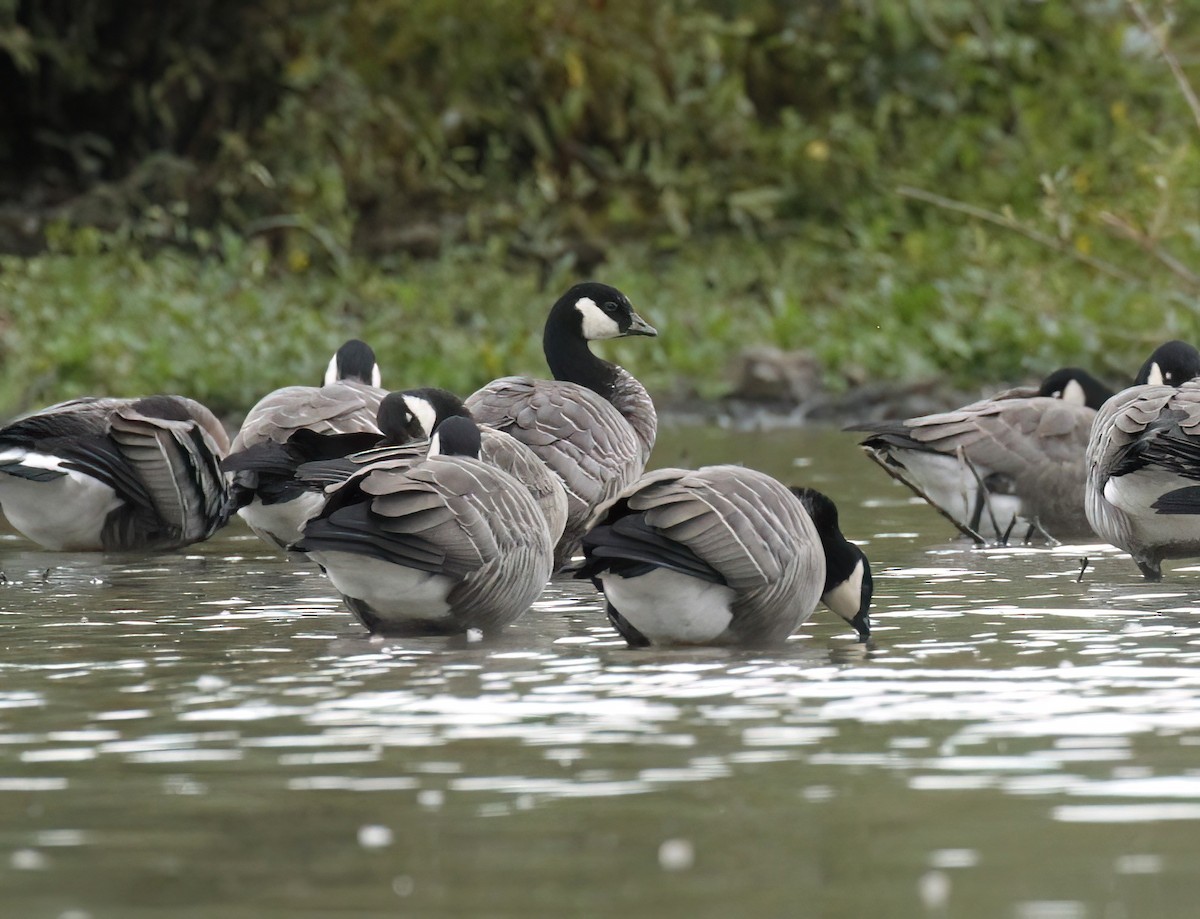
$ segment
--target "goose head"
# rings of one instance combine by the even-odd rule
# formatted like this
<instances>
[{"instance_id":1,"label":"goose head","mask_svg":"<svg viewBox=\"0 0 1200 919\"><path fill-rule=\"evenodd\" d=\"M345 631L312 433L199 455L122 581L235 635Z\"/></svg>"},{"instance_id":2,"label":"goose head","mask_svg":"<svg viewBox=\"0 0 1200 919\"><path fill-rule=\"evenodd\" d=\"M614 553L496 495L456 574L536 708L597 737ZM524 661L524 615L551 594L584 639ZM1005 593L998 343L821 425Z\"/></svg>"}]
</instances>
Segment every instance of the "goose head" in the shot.
<instances>
[{"instance_id":1,"label":"goose head","mask_svg":"<svg viewBox=\"0 0 1200 919\"><path fill-rule=\"evenodd\" d=\"M1180 340L1172 340L1161 345L1153 352L1138 372L1134 385L1150 384L1178 386L1200 375L1200 352L1193 346Z\"/></svg>"},{"instance_id":2,"label":"goose head","mask_svg":"<svg viewBox=\"0 0 1200 919\"><path fill-rule=\"evenodd\" d=\"M481 447L481 436L479 428L470 417L455 415L446 419L434 430L428 455L432 457L439 456L462 456L478 459Z\"/></svg>"},{"instance_id":3,"label":"goose head","mask_svg":"<svg viewBox=\"0 0 1200 919\"><path fill-rule=\"evenodd\" d=\"M420 418L407 401L406 394L402 392L393 392L386 395L380 403L377 413L376 423L383 435L380 446L401 446L416 440L423 440L428 436Z\"/></svg>"},{"instance_id":4,"label":"goose head","mask_svg":"<svg viewBox=\"0 0 1200 919\"><path fill-rule=\"evenodd\" d=\"M416 417L422 430L418 438L429 438L437 427L445 420L453 416L472 417L463 400L448 390L430 387L402 391L402 395L409 409Z\"/></svg>"},{"instance_id":5,"label":"goose head","mask_svg":"<svg viewBox=\"0 0 1200 919\"><path fill-rule=\"evenodd\" d=\"M560 297L551 310L547 322L547 331L552 327L567 331L585 341L601 340L631 336L656 336L658 332L636 313L627 296L613 286L590 281L574 285Z\"/></svg>"},{"instance_id":6,"label":"goose head","mask_svg":"<svg viewBox=\"0 0 1200 919\"><path fill-rule=\"evenodd\" d=\"M373 349L361 340L353 339L344 343L335 353L328 364L323 382L326 386L338 381L354 381L377 387L381 386L381 374Z\"/></svg>"},{"instance_id":7,"label":"goose head","mask_svg":"<svg viewBox=\"0 0 1200 919\"><path fill-rule=\"evenodd\" d=\"M1085 406L1097 410L1113 395L1113 391L1084 370L1073 367L1065 367L1054 371L1043 380L1038 391L1037 396L1057 398L1069 403Z\"/></svg>"},{"instance_id":8,"label":"goose head","mask_svg":"<svg viewBox=\"0 0 1200 919\"><path fill-rule=\"evenodd\" d=\"M869 609L873 593L873 582L869 562L860 548L846 539L840 530L836 505L825 494L810 488L792 487L791 490L806 508L816 528L826 559L826 579L820 600L830 609L848 622L857 632L861 640L867 640L871 629Z\"/></svg>"}]
</instances>

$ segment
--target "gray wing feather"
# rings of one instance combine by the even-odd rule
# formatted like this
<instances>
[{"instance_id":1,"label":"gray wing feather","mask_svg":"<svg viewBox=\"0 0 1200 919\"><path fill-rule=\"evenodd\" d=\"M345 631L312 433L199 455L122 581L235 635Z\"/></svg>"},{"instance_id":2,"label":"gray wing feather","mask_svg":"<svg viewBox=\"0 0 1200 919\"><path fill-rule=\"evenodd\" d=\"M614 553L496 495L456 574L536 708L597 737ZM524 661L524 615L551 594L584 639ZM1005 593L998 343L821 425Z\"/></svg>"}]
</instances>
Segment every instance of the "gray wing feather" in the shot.
<instances>
[{"instance_id":1,"label":"gray wing feather","mask_svg":"<svg viewBox=\"0 0 1200 919\"><path fill-rule=\"evenodd\" d=\"M567 495L561 481L530 447L505 432L483 425L481 429L482 443L480 458L508 473L525 487L544 515L552 540L557 541L566 526L568 510Z\"/></svg>"},{"instance_id":2,"label":"gray wing feather","mask_svg":"<svg viewBox=\"0 0 1200 919\"><path fill-rule=\"evenodd\" d=\"M211 415L206 408L198 415L191 400L180 400L193 416L189 421L171 420L143 415L134 409L132 403L124 403L115 408L109 418L110 435L142 481L157 513L182 543L189 543L208 537L219 525L225 497L225 481L218 464L223 452L221 445L211 434L208 425Z\"/></svg>"},{"instance_id":3,"label":"gray wing feather","mask_svg":"<svg viewBox=\"0 0 1200 919\"><path fill-rule=\"evenodd\" d=\"M479 422L504 432L533 449L537 455L560 479L566 492L568 516L560 543L560 555L575 545L591 523L595 508L634 481L644 468L643 445L633 428L609 402L585 387L558 381L511 377L495 381L467 398L466 405Z\"/></svg>"},{"instance_id":4,"label":"gray wing feather","mask_svg":"<svg viewBox=\"0 0 1200 919\"><path fill-rule=\"evenodd\" d=\"M292 386L273 391L258 402L247 415L231 448L234 452L264 441L283 443L298 430L307 429L319 433L379 433L376 418L379 405L387 391L353 381L338 381L322 387Z\"/></svg>"}]
</instances>

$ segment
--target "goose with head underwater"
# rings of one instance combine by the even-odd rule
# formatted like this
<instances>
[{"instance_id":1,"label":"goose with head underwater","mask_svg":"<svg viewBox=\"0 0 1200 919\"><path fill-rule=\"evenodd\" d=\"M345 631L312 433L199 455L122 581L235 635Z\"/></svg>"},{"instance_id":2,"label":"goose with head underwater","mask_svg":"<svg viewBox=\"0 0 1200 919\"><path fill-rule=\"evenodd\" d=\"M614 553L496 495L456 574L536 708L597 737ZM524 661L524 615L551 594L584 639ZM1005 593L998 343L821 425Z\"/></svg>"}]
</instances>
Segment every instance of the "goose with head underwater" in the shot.
<instances>
[{"instance_id":1,"label":"goose with head underwater","mask_svg":"<svg viewBox=\"0 0 1200 919\"><path fill-rule=\"evenodd\" d=\"M1014 389L952 411L898 421L873 422L849 426L847 430L870 433L861 448L884 470L930 504L965 534L979 542L1004 541L1019 524L1026 530L1026 538L1036 531L1057 539L1093 536L1083 505L1086 448L1096 411L1112 393L1091 375L1077 368L1063 368L1047 376L1038 389Z\"/></svg>"},{"instance_id":2,"label":"goose with head underwater","mask_svg":"<svg viewBox=\"0 0 1200 919\"><path fill-rule=\"evenodd\" d=\"M267 394L249 411L222 467L229 477L230 513L235 510L261 539L284 550L300 538L302 524L319 510L324 501L319 493L298 483L293 474L302 463L341 456L376 445L381 435L375 419L386 391L380 388L380 371L374 351L366 343L356 339L345 342L330 360L321 386L288 386Z\"/></svg>"},{"instance_id":3,"label":"goose with head underwater","mask_svg":"<svg viewBox=\"0 0 1200 919\"><path fill-rule=\"evenodd\" d=\"M1185 342L1171 341L1159 347L1142 366L1135 385L1113 396L1098 413L1087 449L1086 513L1098 536L1130 554L1146 580L1161 580L1163 559L1200 557L1200 379L1200 351Z\"/></svg>"},{"instance_id":4,"label":"goose with head underwater","mask_svg":"<svg viewBox=\"0 0 1200 919\"><path fill-rule=\"evenodd\" d=\"M303 539L296 546L320 564L351 610L370 632L382 634L445 634L477 629L488 635L518 618L536 599L552 573L553 543L542 512L524 486L503 470L478 459L481 439L478 427L468 418L454 415L436 428L427 457L403 468L367 467L333 489L323 510L305 525Z\"/></svg>"},{"instance_id":5,"label":"goose with head underwater","mask_svg":"<svg viewBox=\"0 0 1200 919\"><path fill-rule=\"evenodd\" d=\"M163 550L177 548L208 538L225 522L226 489L219 463L229 448L229 438L215 415L196 400L174 395L158 395L139 398L83 398L61 403L23 417L0 429L0 506L15 529L47 549L92 551Z\"/></svg>"},{"instance_id":6,"label":"goose with head underwater","mask_svg":"<svg viewBox=\"0 0 1200 919\"><path fill-rule=\"evenodd\" d=\"M631 484L642 473L655 441L657 418L650 395L631 373L592 354L588 342L628 336L655 336L657 332L636 313L627 297L617 289L594 281L571 286L551 308L543 332L543 350L554 380L508 377L491 382L467 398L466 405L477 421L504 432L530 447L562 481L567 495L568 517L555 549L556 570L569 564L592 520L596 508Z\"/></svg>"},{"instance_id":7,"label":"goose with head underwater","mask_svg":"<svg viewBox=\"0 0 1200 919\"><path fill-rule=\"evenodd\" d=\"M790 489L764 473L738 466L718 465L693 470L663 469L646 474L603 510L598 524L583 539L585 562L575 576L589 578L605 596L610 621L630 646L665 645L755 645L782 642L809 618L819 600L852 625L865 642L870 632L869 608L873 585L867 557L840 532L836 507L828 497L811 489Z\"/></svg>"}]
</instances>

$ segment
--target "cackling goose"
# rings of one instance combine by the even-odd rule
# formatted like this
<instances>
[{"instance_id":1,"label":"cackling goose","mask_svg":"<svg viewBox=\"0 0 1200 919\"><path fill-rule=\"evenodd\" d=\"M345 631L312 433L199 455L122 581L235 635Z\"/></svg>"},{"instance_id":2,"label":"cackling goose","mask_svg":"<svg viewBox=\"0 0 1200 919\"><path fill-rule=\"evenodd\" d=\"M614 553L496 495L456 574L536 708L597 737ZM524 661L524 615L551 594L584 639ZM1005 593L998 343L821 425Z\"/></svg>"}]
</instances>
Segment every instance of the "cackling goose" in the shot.
<instances>
[{"instance_id":1,"label":"cackling goose","mask_svg":"<svg viewBox=\"0 0 1200 919\"><path fill-rule=\"evenodd\" d=\"M852 625L864 640L870 634L869 609L872 585L869 563L862 551L844 538L838 528L836 508L827 497L807 489L794 492L764 473L738 466L720 465L691 470L665 469L646 474L602 510L598 525L583 538L585 561L576 577L588 577L605 595L609 619L631 647L659 644L757 644L783 641L808 619L820 599Z\"/></svg>"},{"instance_id":2,"label":"cackling goose","mask_svg":"<svg viewBox=\"0 0 1200 919\"><path fill-rule=\"evenodd\" d=\"M925 500L975 541L1006 540L1020 521L1029 535L1036 530L1055 538L1092 536L1083 505L1086 446L1096 410L1111 393L1087 373L1068 367L1049 375L1039 389L1014 389L953 411L892 422L876 422L850 426L847 430L871 433L860 445L871 459Z\"/></svg>"},{"instance_id":3,"label":"cackling goose","mask_svg":"<svg viewBox=\"0 0 1200 919\"><path fill-rule=\"evenodd\" d=\"M84 398L57 404L13 422L0 431L0 506L13 526L32 541L54 550L157 550L178 548L207 538L224 523L225 485L218 463L229 448L229 440L220 422L204 405L173 394L139 398Z\"/></svg>"},{"instance_id":4,"label":"cackling goose","mask_svg":"<svg viewBox=\"0 0 1200 919\"><path fill-rule=\"evenodd\" d=\"M1162 560L1200 556L1200 379L1200 351L1176 340L1158 348L1142 367L1135 385L1115 395L1098 413L1087 449L1086 514L1100 538L1130 553L1146 580L1160 580Z\"/></svg>"},{"instance_id":5,"label":"cackling goose","mask_svg":"<svg viewBox=\"0 0 1200 919\"><path fill-rule=\"evenodd\" d=\"M508 377L496 380L471 395L465 403L477 421L507 433L529 446L560 477L567 492L568 514L565 529L555 548L556 570L568 564L599 505L620 492L640 476L655 441L657 421L653 403L645 388L627 371L592 354L587 342L634 335L653 336L658 333L636 313L625 294L607 285L587 281L572 287L552 306L544 328L543 350L554 380Z\"/></svg>"},{"instance_id":6,"label":"cackling goose","mask_svg":"<svg viewBox=\"0 0 1200 919\"><path fill-rule=\"evenodd\" d=\"M291 386L276 390L261 399L248 414L221 468L230 475L230 514L234 508L260 538L282 549L299 539L303 522L320 510L324 500L315 490L301 486L294 478L294 471L304 462L331 458L373 446L381 435L375 418L386 391L379 388L380 372L373 350L362 341L352 340L342 345L329 362L322 387Z\"/></svg>"},{"instance_id":7,"label":"cackling goose","mask_svg":"<svg viewBox=\"0 0 1200 919\"><path fill-rule=\"evenodd\" d=\"M542 513L526 489L509 474L478 459L481 433L470 419L458 416L447 419L435 431L428 457L406 468L368 467L334 488L322 513L307 523L298 547L323 567L351 610L372 633L443 634L477 629L489 634L516 619L536 599L551 574L553 544Z\"/></svg>"},{"instance_id":8,"label":"cackling goose","mask_svg":"<svg viewBox=\"0 0 1200 919\"><path fill-rule=\"evenodd\" d=\"M385 436L381 446L329 461L304 463L296 475L302 484L324 487L341 482L370 465L374 467L405 468L424 458L428 450L430 432L451 416L472 417L461 399L445 389L422 388L388 394L381 404L378 423ZM486 425L479 425L481 440L480 459L507 472L524 485L544 513L552 538L557 540L564 528L567 516L567 497L561 481L529 447L507 434Z\"/></svg>"}]
</instances>

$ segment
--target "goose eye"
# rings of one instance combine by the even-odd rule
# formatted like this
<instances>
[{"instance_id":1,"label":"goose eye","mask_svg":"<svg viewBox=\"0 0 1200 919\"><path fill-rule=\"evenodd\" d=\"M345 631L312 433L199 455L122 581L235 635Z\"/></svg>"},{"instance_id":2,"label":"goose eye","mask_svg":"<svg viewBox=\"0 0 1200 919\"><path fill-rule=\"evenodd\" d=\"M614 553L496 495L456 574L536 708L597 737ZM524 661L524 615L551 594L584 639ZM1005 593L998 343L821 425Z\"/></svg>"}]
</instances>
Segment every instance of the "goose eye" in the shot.
<instances>
[{"instance_id":1,"label":"goose eye","mask_svg":"<svg viewBox=\"0 0 1200 919\"><path fill-rule=\"evenodd\" d=\"M607 301L603 304L602 308L606 313L610 314L614 313L618 311L618 306L615 302L611 301Z\"/></svg>"}]
</instances>

